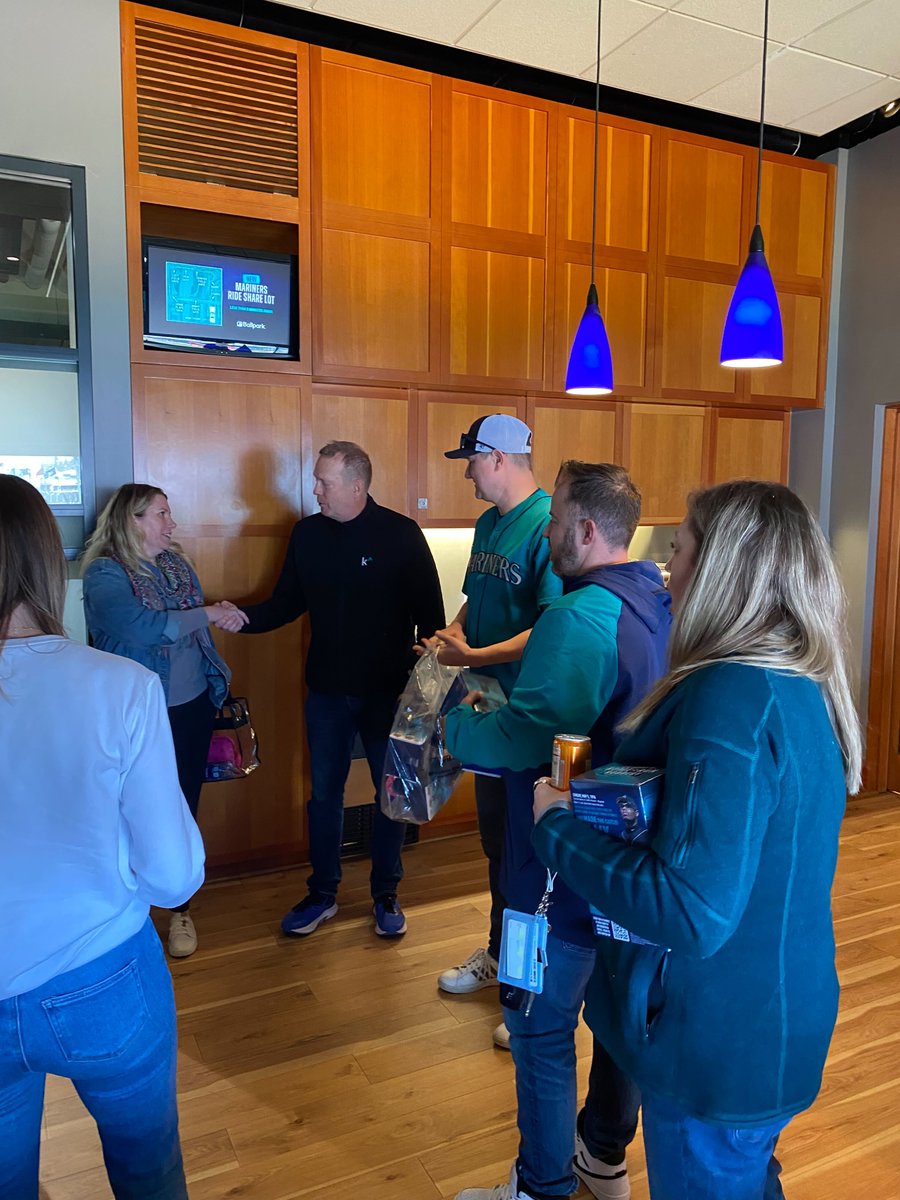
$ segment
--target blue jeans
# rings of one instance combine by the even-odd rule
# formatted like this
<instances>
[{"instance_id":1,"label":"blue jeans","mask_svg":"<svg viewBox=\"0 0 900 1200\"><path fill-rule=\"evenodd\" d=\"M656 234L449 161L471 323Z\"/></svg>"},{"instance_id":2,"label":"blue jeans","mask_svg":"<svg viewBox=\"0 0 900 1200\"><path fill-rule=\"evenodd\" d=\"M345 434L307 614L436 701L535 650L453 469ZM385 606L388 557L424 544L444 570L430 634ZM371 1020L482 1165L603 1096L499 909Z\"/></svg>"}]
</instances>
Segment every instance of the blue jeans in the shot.
<instances>
[{"instance_id":1,"label":"blue jeans","mask_svg":"<svg viewBox=\"0 0 900 1200\"><path fill-rule=\"evenodd\" d=\"M784 1194L779 1179L780 1165L774 1155L777 1140L789 1119L784 1119L762 1128L727 1128L706 1123L690 1116L668 1100L645 1093L643 1099L643 1129L650 1190L653 1200L782 1200Z\"/></svg>"},{"instance_id":2,"label":"blue jeans","mask_svg":"<svg viewBox=\"0 0 900 1200\"><path fill-rule=\"evenodd\" d=\"M393 694L380 694L363 698L309 691L305 710L311 767L311 795L307 805L310 862L313 870L308 879L309 890L331 896L336 896L342 873L340 854L343 828L344 790L350 767L353 744L357 733L362 741L376 794L371 853L372 865L370 878L372 897L395 892L402 877L401 850L406 832L405 824L392 821L383 814L378 801L389 734L397 699Z\"/></svg>"},{"instance_id":3,"label":"blue jeans","mask_svg":"<svg viewBox=\"0 0 900 1200\"><path fill-rule=\"evenodd\" d=\"M578 1182L572 1170L577 1109L575 1033L587 985L594 967L595 950L556 939L551 935L548 939L544 992L534 996L528 1015L522 1010L504 1009L515 1067L520 1140L517 1165L520 1187L535 1200L573 1194ZM635 1132L641 1095L595 1040L589 1089L584 1111L583 1134L589 1152L603 1158L621 1159Z\"/></svg>"},{"instance_id":4,"label":"blue jeans","mask_svg":"<svg viewBox=\"0 0 900 1200\"><path fill-rule=\"evenodd\" d=\"M35 1200L38 1196L39 1150L46 1073L70 1078L98 1127L111 1188L117 1200L187 1200L176 1107L176 1042L175 1009L171 978L158 937L149 919L141 931L113 950L22 995L0 1001L0 1200Z\"/></svg>"}]
</instances>

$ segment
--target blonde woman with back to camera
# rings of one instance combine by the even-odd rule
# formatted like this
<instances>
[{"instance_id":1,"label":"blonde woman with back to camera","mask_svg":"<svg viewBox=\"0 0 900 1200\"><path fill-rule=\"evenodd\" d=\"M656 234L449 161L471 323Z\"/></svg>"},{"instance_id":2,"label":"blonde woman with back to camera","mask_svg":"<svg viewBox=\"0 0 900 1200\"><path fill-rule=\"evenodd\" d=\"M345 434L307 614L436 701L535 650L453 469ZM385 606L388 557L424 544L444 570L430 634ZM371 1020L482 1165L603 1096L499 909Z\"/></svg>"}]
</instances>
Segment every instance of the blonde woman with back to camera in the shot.
<instances>
[{"instance_id":1,"label":"blonde woman with back to camera","mask_svg":"<svg viewBox=\"0 0 900 1200\"><path fill-rule=\"evenodd\" d=\"M69 1077L97 1124L112 1192L120 1200L187 1200L176 1105L176 1024L171 978L160 942L149 919L149 905L175 906L194 893L203 881L203 843L180 791L162 690L157 676L137 665L68 640L62 624L67 568L54 518L38 491L23 479L0 474L0 752L6 768L3 784L3 836L0 840L0 908L4 917L0 978L0 1200L37 1200L45 1075Z\"/></svg>"},{"instance_id":2,"label":"blonde woman with back to camera","mask_svg":"<svg viewBox=\"0 0 900 1200\"><path fill-rule=\"evenodd\" d=\"M612 839L572 816L568 799L541 783L535 793L535 846L544 863L605 914L652 946L598 940L598 957L585 1005L586 1020L642 1094L644 1139L652 1200L775 1200L783 1195L774 1148L789 1119L814 1103L839 1007L830 897L846 795L860 787L861 739L846 666L845 599L826 540L802 501L781 484L737 480L694 494L674 539L670 583L675 614L668 673L625 721L626 735L615 756L622 763L666 769L650 845L636 846Z\"/></svg>"},{"instance_id":3,"label":"blonde woman with back to camera","mask_svg":"<svg viewBox=\"0 0 900 1200\"><path fill-rule=\"evenodd\" d=\"M230 671L217 652L209 632L210 624L234 633L247 622L243 613L228 602L206 605L196 572L172 537L176 527L165 492L149 484L135 483L121 486L107 503L87 544L82 562L85 618L94 647L129 658L154 671L162 681L173 739L180 784L192 816L196 817L216 711L227 696ZM197 949L197 934L186 903L172 912L167 942L170 956L187 957Z\"/></svg>"}]
</instances>

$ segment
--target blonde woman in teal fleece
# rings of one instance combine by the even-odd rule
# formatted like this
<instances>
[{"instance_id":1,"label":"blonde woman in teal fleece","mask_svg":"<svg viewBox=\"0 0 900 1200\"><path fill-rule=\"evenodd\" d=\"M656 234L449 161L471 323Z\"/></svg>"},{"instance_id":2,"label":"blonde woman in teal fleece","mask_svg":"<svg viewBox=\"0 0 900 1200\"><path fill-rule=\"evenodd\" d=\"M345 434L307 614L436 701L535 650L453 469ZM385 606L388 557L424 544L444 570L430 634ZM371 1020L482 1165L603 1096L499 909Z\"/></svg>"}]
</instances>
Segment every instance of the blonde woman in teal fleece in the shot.
<instances>
[{"instance_id":1,"label":"blonde woman in teal fleece","mask_svg":"<svg viewBox=\"0 0 900 1200\"><path fill-rule=\"evenodd\" d=\"M611 839L572 816L565 798L541 782L536 788L534 845L541 860L582 897L653 946L598 940L598 958L585 1003L585 1018L619 1066L641 1088L645 1147L652 1200L775 1200L783 1195L774 1150L782 1128L815 1100L839 1006L830 899L846 793L860 787L861 741L846 668L845 600L826 540L801 500L780 484L736 480L695 494L673 544L670 586L675 614L668 673L624 722L627 732L614 757L623 763L665 767L665 787L651 844L643 848Z\"/></svg>"}]
</instances>

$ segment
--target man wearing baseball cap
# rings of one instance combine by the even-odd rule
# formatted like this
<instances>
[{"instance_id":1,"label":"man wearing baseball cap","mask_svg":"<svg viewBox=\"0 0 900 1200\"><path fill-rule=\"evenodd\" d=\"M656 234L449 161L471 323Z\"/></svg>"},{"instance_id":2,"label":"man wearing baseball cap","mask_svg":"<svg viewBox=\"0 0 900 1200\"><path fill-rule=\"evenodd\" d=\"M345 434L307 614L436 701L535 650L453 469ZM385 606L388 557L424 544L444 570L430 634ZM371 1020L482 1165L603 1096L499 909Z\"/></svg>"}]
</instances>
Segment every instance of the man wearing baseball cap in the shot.
<instances>
[{"instance_id":1,"label":"man wearing baseball cap","mask_svg":"<svg viewBox=\"0 0 900 1200\"><path fill-rule=\"evenodd\" d=\"M439 660L450 664L467 665L496 679L508 697L518 677L521 656L533 626L542 610L561 595L561 580L551 569L548 542L542 535L549 519L550 497L535 481L531 462L532 432L524 422L510 415L495 413L478 418L460 438L459 447L444 453L448 459L466 459L465 477L474 483L476 497L492 505L478 520L462 589L467 599L450 625L435 635L443 645ZM477 949L465 962L440 974L438 982L443 991L468 993L495 984L505 901L499 884L506 815L506 790L501 778L476 774L475 787L480 836L488 862L491 897L490 933L487 947ZM506 1049L510 1045L504 1023L495 1032L495 1043Z\"/></svg>"}]
</instances>

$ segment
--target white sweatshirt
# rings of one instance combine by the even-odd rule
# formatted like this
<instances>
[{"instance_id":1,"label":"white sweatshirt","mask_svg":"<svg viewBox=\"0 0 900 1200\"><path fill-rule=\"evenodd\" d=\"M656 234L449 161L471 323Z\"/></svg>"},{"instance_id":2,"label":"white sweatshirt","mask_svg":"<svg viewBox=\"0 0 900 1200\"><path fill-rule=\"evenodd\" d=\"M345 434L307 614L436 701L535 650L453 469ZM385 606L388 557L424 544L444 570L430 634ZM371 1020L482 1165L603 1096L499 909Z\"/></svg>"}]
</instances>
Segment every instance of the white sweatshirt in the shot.
<instances>
[{"instance_id":1,"label":"white sweatshirt","mask_svg":"<svg viewBox=\"0 0 900 1200\"><path fill-rule=\"evenodd\" d=\"M145 924L151 904L173 908L188 899L203 882L204 853L201 837L180 790L164 696L158 676L135 663L52 635L7 641L0 652L0 905L4 945L0 958L0 999L24 993L119 946Z\"/></svg>"}]
</instances>

